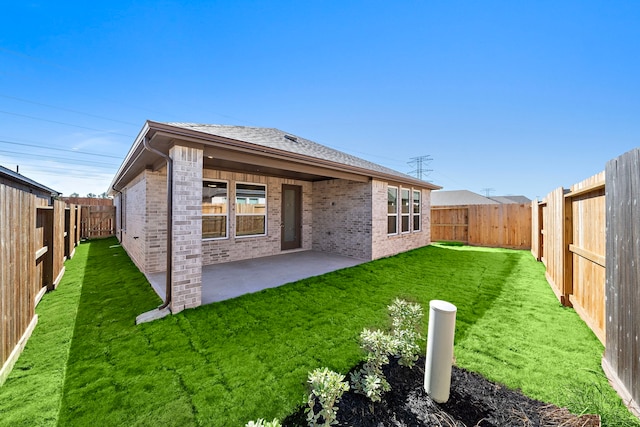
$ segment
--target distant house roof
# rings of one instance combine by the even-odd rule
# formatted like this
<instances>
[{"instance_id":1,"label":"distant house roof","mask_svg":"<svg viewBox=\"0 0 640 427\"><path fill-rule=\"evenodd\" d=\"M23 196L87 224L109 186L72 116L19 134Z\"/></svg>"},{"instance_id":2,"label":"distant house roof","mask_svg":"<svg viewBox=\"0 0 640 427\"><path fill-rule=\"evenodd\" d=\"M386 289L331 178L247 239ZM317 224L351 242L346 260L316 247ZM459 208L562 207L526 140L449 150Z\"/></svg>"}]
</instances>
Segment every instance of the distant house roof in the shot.
<instances>
[{"instance_id":1,"label":"distant house roof","mask_svg":"<svg viewBox=\"0 0 640 427\"><path fill-rule=\"evenodd\" d=\"M37 195L41 197L52 197L59 196L61 193L37 182L29 178L11 170L0 165L0 183L8 185Z\"/></svg>"},{"instance_id":2,"label":"distant house roof","mask_svg":"<svg viewBox=\"0 0 640 427\"><path fill-rule=\"evenodd\" d=\"M526 204L531 202L531 199L530 199L525 196L519 195L521 196L494 196L490 197L491 199L503 204L508 204L512 203L521 204Z\"/></svg>"},{"instance_id":3,"label":"distant house roof","mask_svg":"<svg viewBox=\"0 0 640 427\"><path fill-rule=\"evenodd\" d=\"M524 196L504 196L486 197L476 193L466 190L454 190L450 191L435 191L431 193L431 202L432 206L448 206L471 205L500 204L511 204L515 203L519 204L532 202L532 201Z\"/></svg>"},{"instance_id":4,"label":"distant house roof","mask_svg":"<svg viewBox=\"0 0 640 427\"><path fill-rule=\"evenodd\" d=\"M467 205L490 204L499 204L499 202L495 201L476 193L466 190L460 190L444 191L440 190L431 192L431 202L432 206L446 206Z\"/></svg>"},{"instance_id":5,"label":"distant house roof","mask_svg":"<svg viewBox=\"0 0 640 427\"><path fill-rule=\"evenodd\" d=\"M173 139L179 139L204 145L205 167L245 171L251 173L257 173L296 177L301 179L316 180L333 178L341 176L355 176L383 179L434 190L441 187L397 171L317 143L302 137L273 128L268 128L171 122L165 123L147 121L113 181L112 185L118 186L120 182L127 182L131 174L140 171L140 164L144 161L153 165L154 161L149 153L144 151L142 139L154 140L153 146L165 152Z\"/></svg>"}]
</instances>

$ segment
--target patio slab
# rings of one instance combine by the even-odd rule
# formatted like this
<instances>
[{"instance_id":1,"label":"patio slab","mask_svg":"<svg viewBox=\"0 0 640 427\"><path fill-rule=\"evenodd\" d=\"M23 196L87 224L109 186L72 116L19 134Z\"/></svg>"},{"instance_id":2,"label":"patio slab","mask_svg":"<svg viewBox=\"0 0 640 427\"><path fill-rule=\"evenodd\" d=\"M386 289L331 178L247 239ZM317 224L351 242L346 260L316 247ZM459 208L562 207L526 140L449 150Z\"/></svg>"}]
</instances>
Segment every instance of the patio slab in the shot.
<instances>
[{"instance_id":1,"label":"patio slab","mask_svg":"<svg viewBox=\"0 0 640 427\"><path fill-rule=\"evenodd\" d=\"M323 274L367 262L367 260L351 258L329 253L310 251L300 251L278 255L204 266L202 270L202 305L228 299L293 282L298 280ZM164 300L165 296L165 272L146 275L156 293Z\"/></svg>"}]
</instances>

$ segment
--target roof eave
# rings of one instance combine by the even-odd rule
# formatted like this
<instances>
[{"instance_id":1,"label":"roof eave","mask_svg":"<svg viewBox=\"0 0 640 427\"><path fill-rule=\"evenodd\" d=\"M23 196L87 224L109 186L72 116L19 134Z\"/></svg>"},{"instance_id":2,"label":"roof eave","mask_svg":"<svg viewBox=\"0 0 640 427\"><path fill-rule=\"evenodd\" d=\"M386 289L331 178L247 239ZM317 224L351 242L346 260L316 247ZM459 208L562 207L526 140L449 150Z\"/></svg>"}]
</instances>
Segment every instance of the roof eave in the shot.
<instances>
[{"instance_id":1,"label":"roof eave","mask_svg":"<svg viewBox=\"0 0 640 427\"><path fill-rule=\"evenodd\" d=\"M256 144L249 142L170 125L165 123L156 122L148 120L138 135L133 145L111 184L110 191L113 189L117 191L123 174L135 167L135 161L139 158L142 151L144 151L143 142L144 137L158 133L168 136L187 139L191 142L201 143L206 146L222 144L226 148L253 153L257 152L265 156L279 158L297 162L323 166L330 170L350 173L374 179L396 182L433 190L441 189L442 187L417 179L377 171L344 164L271 147Z\"/></svg>"}]
</instances>

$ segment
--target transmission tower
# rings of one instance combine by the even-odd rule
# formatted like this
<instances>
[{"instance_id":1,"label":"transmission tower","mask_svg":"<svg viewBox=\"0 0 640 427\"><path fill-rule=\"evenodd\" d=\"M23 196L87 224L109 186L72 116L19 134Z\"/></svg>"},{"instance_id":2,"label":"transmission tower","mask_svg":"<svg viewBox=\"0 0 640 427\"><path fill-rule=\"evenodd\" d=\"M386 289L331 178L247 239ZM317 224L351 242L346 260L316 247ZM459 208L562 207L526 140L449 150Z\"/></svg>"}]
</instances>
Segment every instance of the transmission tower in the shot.
<instances>
[{"instance_id":1,"label":"transmission tower","mask_svg":"<svg viewBox=\"0 0 640 427\"><path fill-rule=\"evenodd\" d=\"M485 197L490 198L492 194L495 190L494 188L484 188L480 191L483 191L485 193Z\"/></svg>"},{"instance_id":2,"label":"transmission tower","mask_svg":"<svg viewBox=\"0 0 640 427\"><path fill-rule=\"evenodd\" d=\"M412 158L411 158L408 164L416 169L408 173L410 174L414 174L418 179L423 180L423 176L425 177L429 175L433 170L427 168L430 163L434 159L429 155L424 155Z\"/></svg>"}]
</instances>

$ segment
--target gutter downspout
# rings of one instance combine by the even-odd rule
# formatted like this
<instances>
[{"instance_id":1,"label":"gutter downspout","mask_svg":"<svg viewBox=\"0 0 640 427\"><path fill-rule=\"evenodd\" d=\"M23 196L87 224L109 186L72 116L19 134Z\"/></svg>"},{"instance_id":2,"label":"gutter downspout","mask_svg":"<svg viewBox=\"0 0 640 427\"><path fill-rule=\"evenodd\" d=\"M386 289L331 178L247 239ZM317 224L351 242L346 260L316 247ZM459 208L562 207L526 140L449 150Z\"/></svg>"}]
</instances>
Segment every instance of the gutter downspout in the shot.
<instances>
[{"instance_id":1,"label":"gutter downspout","mask_svg":"<svg viewBox=\"0 0 640 427\"><path fill-rule=\"evenodd\" d=\"M168 307L172 300L172 280L171 276L172 268L172 244L173 238L172 221L173 195L172 191L173 181L173 160L166 154L150 146L149 142L146 136L143 136L143 142L144 148L160 156L166 160L167 164L167 246L166 251L167 255L166 264L166 283L165 300L163 304L157 308L158 310L162 310Z\"/></svg>"},{"instance_id":2,"label":"gutter downspout","mask_svg":"<svg viewBox=\"0 0 640 427\"><path fill-rule=\"evenodd\" d=\"M119 211L120 215L119 214L120 234L120 241L122 244L123 236L123 226L122 228L123 221L122 223L123 215L123 193L119 190L115 188L115 186L110 187L115 191L120 194L120 207Z\"/></svg>"}]
</instances>

